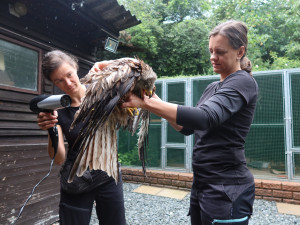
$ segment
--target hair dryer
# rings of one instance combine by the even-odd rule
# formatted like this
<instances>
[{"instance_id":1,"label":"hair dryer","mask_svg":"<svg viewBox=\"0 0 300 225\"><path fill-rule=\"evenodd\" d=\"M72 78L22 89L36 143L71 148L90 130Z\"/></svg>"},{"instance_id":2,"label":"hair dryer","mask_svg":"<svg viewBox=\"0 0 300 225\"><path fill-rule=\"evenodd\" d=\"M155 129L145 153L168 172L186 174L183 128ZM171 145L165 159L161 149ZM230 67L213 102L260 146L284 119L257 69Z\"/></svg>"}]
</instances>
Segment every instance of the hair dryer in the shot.
<instances>
[{"instance_id":1,"label":"hair dryer","mask_svg":"<svg viewBox=\"0 0 300 225\"><path fill-rule=\"evenodd\" d=\"M66 107L70 107L72 101L70 96L65 94L61 94L63 95L40 95L34 98L30 101L29 106L32 111L36 113L45 112L52 112L55 110ZM54 158L56 154L58 146L58 133L56 125L52 126L54 127L48 129L48 131L50 138L52 142L52 145L54 149Z\"/></svg>"},{"instance_id":2,"label":"hair dryer","mask_svg":"<svg viewBox=\"0 0 300 225\"><path fill-rule=\"evenodd\" d=\"M51 112L58 109L66 107L68 107L71 105L72 101L70 96L66 94L61 94L63 95L40 95L32 99L29 104L31 110L36 113L43 112Z\"/></svg>"}]
</instances>

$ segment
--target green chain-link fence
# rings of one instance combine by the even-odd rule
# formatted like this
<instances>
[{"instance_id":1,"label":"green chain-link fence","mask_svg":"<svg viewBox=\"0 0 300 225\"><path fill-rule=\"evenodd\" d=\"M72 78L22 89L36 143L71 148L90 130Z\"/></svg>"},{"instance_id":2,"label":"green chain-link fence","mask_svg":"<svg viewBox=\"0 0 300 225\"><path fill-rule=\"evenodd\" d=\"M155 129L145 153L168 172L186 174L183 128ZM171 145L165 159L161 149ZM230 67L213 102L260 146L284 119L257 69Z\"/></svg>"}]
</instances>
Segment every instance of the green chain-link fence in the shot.
<instances>
[{"instance_id":1,"label":"green chain-link fence","mask_svg":"<svg viewBox=\"0 0 300 225\"><path fill-rule=\"evenodd\" d=\"M248 166L257 178L269 177L276 179L300 179L300 82L300 69L293 70L271 71L259 72L253 74L259 86L259 96L256 110L253 122L248 136L246 140L245 151ZM193 144L193 136L186 137L177 132L163 119L151 114L151 121L149 131L149 145L147 159L147 164L148 168L155 168L169 170L177 170L187 172L191 172L191 160ZM194 106L209 83L219 80L219 75L214 76L204 76L191 78L171 79L159 79L156 84L156 92L163 100L183 105ZM137 136L131 136L128 132L119 131L119 158L123 166L140 166L137 149Z\"/></svg>"}]
</instances>

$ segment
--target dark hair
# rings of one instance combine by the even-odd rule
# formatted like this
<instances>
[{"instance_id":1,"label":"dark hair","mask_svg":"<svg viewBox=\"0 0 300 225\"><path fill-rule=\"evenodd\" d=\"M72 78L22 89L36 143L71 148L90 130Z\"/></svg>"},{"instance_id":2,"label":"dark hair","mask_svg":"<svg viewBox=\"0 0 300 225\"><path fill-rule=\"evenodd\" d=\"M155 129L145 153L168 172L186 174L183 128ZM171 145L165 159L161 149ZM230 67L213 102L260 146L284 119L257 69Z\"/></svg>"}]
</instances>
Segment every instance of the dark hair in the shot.
<instances>
[{"instance_id":1,"label":"dark hair","mask_svg":"<svg viewBox=\"0 0 300 225\"><path fill-rule=\"evenodd\" d=\"M209 37L215 36L219 34L224 36L228 38L230 44L233 48L234 49L238 49L242 46L246 47L245 48L245 52L240 61L241 65L241 69L246 71L252 75L251 70L252 70L252 66L251 62L246 56L248 45L248 40L247 36L248 30L247 26L242 22L240 21L230 20L220 24L213 29L210 34Z\"/></svg>"},{"instance_id":2,"label":"dark hair","mask_svg":"<svg viewBox=\"0 0 300 225\"><path fill-rule=\"evenodd\" d=\"M51 73L63 64L64 62L67 63L73 67L77 70L78 70L78 59L74 56L70 54L64 52L60 50L54 50L45 54L43 59L42 62L42 73L45 78L51 81L50 77Z\"/></svg>"},{"instance_id":3,"label":"dark hair","mask_svg":"<svg viewBox=\"0 0 300 225\"><path fill-rule=\"evenodd\" d=\"M247 72L251 75L253 75L251 71L252 71L252 64L250 60L245 56L241 59L240 63L241 69L246 71Z\"/></svg>"}]
</instances>

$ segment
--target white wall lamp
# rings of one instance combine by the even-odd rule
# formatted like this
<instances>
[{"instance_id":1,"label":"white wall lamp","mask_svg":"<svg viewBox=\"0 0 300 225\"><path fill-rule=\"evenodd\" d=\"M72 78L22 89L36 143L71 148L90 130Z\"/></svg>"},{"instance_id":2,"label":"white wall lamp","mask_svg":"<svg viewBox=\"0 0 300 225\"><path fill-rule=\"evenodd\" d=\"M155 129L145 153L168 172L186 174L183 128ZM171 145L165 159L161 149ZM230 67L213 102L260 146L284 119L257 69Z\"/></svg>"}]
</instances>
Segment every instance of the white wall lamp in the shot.
<instances>
[{"instance_id":1,"label":"white wall lamp","mask_svg":"<svg viewBox=\"0 0 300 225\"><path fill-rule=\"evenodd\" d=\"M25 16L27 13L27 5L26 7L25 3L20 2L16 2L13 4L9 4L9 12L12 16L13 15L17 17Z\"/></svg>"},{"instance_id":2,"label":"white wall lamp","mask_svg":"<svg viewBox=\"0 0 300 225\"><path fill-rule=\"evenodd\" d=\"M119 41L110 37L109 36L106 40L106 42L104 48L104 49L114 53L116 53L119 42Z\"/></svg>"}]
</instances>

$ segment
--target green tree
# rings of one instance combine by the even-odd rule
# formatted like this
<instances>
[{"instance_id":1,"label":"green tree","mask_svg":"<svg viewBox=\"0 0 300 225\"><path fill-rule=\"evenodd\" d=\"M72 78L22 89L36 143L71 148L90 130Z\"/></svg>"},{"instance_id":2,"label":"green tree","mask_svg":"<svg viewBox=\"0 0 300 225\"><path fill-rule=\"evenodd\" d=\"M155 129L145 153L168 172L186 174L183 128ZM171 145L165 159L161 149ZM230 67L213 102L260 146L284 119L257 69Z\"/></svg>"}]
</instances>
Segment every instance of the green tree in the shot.
<instances>
[{"instance_id":1,"label":"green tree","mask_svg":"<svg viewBox=\"0 0 300 225\"><path fill-rule=\"evenodd\" d=\"M129 29L125 31L121 32L120 38L120 45L116 54L104 51L97 51L97 58L102 59L114 59L124 57L137 57L144 60L147 63L154 65L155 59L158 54L158 43L161 36L164 31L160 25L166 16L165 11L165 5L160 1L155 1L155 4L148 0L143 1L139 0L126 0L122 1L118 1L122 4L127 8L131 10L131 13L135 15L142 23ZM155 69L155 65L153 68Z\"/></svg>"},{"instance_id":2,"label":"green tree","mask_svg":"<svg viewBox=\"0 0 300 225\"><path fill-rule=\"evenodd\" d=\"M170 0L169 2L168 0L167 8L169 16L166 19L170 22L181 22L187 19L196 19L205 18L204 14L209 8L209 4L207 1L191 0Z\"/></svg>"},{"instance_id":3,"label":"green tree","mask_svg":"<svg viewBox=\"0 0 300 225\"><path fill-rule=\"evenodd\" d=\"M131 41L137 51L130 52L143 59L152 66L159 76L172 76L180 74L199 74L208 73L209 65L207 46L208 25L203 18L205 10L209 7L207 1L190 0L180 1L176 0L166 1L151 1L129 0L127 1L120 1L127 7L142 21L142 24L126 30L132 37Z\"/></svg>"},{"instance_id":4,"label":"green tree","mask_svg":"<svg viewBox=\"0 0 300 225\"><path fill-rule=\"evenodd\" d=\"M287 1L275 0L215 0L210 2L202 0L118 0L122 4L141 20L141 24L126 30L121 33L119 50L116 55L105 51L99 51L97 56L101 59L107 59L118 58L126 56L132 57L136 56L150 64L159 76L167 76L207 74L213 74L209 59L209 55L207 50L208 40L208 33L213 27L221 22L231 19L241 20L246 23L249 29L248 37L249 41L248 50L248 55L254 66L254 70L264 70L290 68L300 67L300 32L298 28L300 24L300 4L299 0L291 0Z\"/></svg>"},{"instance_id":5,"label":"green tree","mask_svg":"<svg viewBox=\"0 0 300 225\"><path fill-rule=\"evenodd\" d=\"M216 18L216 21L222 21L230 19L237 19L246 23L249 29L249 50L248 54L254 65L256 70L281 69L286 68L285 63L281 63L284 61L291 61L299 59L300 49L299 35L300 33L295 27L299 27L300 23L299 10L299 1L293 0L288 1L272 0L245 0L241 1L233 0L217 0L212 7L213 11L212 15ZM294 62L289 64L290 68L299 67L299 64ZM280 62L275 62L276 60Z\"/></svg>"},{"instance_id":6,"label":"green tree","mask_svg":"<svg viewBox=\"0 0 300 225\"><path fill-rule=\"evenodd\" d=\"M204 21L200 20L192 19L194 20L187 20L174 24L168 24L164 26L164 34L161 39L159 43L159 47L160 57L157 58L158 68L158 73L164 76L185 75L189 75L204 74L209 72L210 65L209 61L208 42L208 33L209 29L207 25Z\"/></svg>"}]
</instances>

